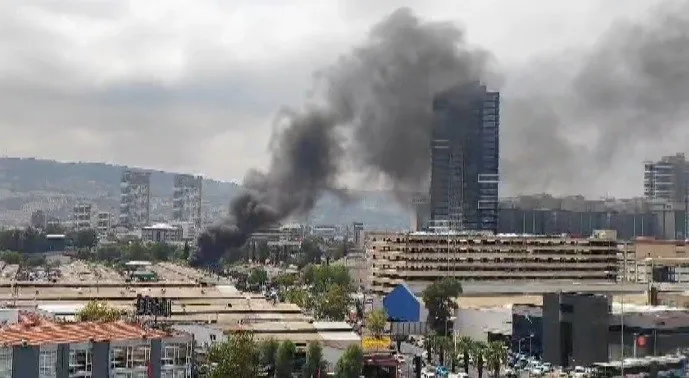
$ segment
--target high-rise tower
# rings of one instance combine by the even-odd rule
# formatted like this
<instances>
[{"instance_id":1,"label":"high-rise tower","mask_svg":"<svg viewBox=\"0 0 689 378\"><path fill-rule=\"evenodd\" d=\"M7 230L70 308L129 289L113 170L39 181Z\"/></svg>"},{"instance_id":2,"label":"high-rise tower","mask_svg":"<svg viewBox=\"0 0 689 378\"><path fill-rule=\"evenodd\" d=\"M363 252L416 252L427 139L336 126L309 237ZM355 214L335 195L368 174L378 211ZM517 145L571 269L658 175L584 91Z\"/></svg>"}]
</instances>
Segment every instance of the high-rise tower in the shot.
<instances>
[{"instance_id":1,"label":"high-rise tower","mask_svg":"<svg viewBox=\"0 0 689 378\"><path fill-rule=\"evenodd\" d=\"M150 172L132 169L125 169L122 175L121 182L121 196L119 218L120 225L131 229L149 225L150 219Z\"/></svg>"},{"instance_id":2,"label":"high-rise tower","mask_svg":"<svg viewBox=\"0 0 689 378\"><path fill-rule=\"evenodd\" d=\"M433 132L431 144L431 158L432 164L430 198L431 216L432 221L436 226L440 224L456 230L488 231L497 232L499 169L499 111L500 99L499 92L488 91L485 86L477 82L453 87L435 95L433 102Z\"/></svg>"},{"instance_id":3,"label":"high-rise tower","mask_svg":"<svg viewBox=\"0 0 689 378\"><path fill-rule=\"evenodd\" d=\"M173 219L177 221L193 223L195 227L200 228L202 224L202 177L185 174L176 174L174 178L173 207Z\"/></svg>"}]
</instances>

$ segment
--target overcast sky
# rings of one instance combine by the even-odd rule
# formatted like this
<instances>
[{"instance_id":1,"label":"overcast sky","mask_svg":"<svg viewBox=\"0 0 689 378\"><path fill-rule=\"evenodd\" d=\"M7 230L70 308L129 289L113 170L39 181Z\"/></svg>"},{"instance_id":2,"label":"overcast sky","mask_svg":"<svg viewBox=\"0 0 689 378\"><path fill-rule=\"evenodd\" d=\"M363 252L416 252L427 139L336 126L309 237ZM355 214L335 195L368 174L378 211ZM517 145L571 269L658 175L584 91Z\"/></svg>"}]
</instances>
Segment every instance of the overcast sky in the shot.
<instances>
[{"instance_id":1,"label":"overcast sky","mask_svg":"<svg viewBox=\"0 0 689 378\"><path fill-rule=\"evenodd\" d=\"M299 105L311 86L312 73L331 62L364 37L368 27L398 7L409 6L423 18L454 21L465 26L469 40L493 52L506 86L517 80L534 59L563 59L563 52L592 44L615 19L640 16L653 0L588 0L566 1L540 0L519 1L511 0L251 0L5 0L0 2L0 149L1 155L48 158L67 161L101 161L175 171L187 171L239 182L247 169L268 163L267 143L275 113L284 105ZM660 150L640 150L627 157L611 177L610 194L632 195L641 193L641 161ZM502 118L503 128L510 128L510 119Z\"/></svg>"}]
</instances>

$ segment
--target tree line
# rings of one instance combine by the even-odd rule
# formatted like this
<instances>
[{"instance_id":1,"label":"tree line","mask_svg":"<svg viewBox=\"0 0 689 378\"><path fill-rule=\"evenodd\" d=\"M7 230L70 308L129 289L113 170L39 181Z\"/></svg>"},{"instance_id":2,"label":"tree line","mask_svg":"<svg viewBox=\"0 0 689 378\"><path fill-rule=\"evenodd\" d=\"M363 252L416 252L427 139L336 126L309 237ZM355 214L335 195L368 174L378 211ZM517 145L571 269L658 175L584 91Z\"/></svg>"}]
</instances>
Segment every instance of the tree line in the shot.
<instances>
[{"instance_id":1,"label":"tree line","mask_svg":"<svg viewBox=\"0 0 689 378\"><path fill-rule=\"evenodd\" d=\"M455 343L453 336L454 324L452 317L458 307L457 299L462 293L462 287L460 282L453 278L444 278L428 286L422 293L422 298L428 311L427 322L435 334L426 339L425 346L427 350L427 356L429 363L434 352L438 355L440 364L444 365L447 360L452 366L452 372L461 363L466 374L469 374L469 367L472 360L477 370L479 378L483 377L484 368L488 368L498 378L501 366L507 361L507 348L504 343L497 341L487 343L475 341L468 337L462 337Z\"/></svg>"},{"instance_id":2,"label":"tree line","mask_svg":"<svg viewBox=\"0 0 689 378\"><path fill-rule=\"evenodd\" d=\"M23 229L10 229L0 231L0 250L5 251L10 251L22 253L41 253L51 251L55 246L52 241L47 238L47 235L56 234L63 234L61 229L53 228L42 230L31 227ZM96 247L98 240L98 236L95 230L89 229L84 230L64 232L65 237L64 242L66 247L70 247L76 249Z\"/></svg>"},{"instance_id":3,"label":"tree line","mask_svg":"<svg viewBox=\"0 0 689 378\"><path fill-rule=\"evenodd\" d=\"M269 245L267 241L251 241L240 247L236 248L231 248L226 251L223 258L224 265L232 265L251 261L263 263L268 260L274 263L282 262L288 265L294 265L301 268L309 264L318 264L323 260L334 261L343 257L347 250L353 248L352 242L337 242L317 237L305 237L298 247L291 246Z\"/></svg>"},{"instance_id":4,"label":"tree line","mask_svg":"<svg viewBox=\"0 0 689 378\"><path fill-rule=\"evenodd\" d=\"M271 339L260 342L255 341L253 333L242 331L229 335L226 340L212 345L208 354L208 376L212 378L224 378L228 377L245 378L255 378L263 373L269 377L280 378L291 378L298 372L302 378L314 378L318 376L325 376L327 365L323 357L322 347L319 343L313 342L308 344L305 359L299 360L299 354L295 344L288 340L281 342ZM363 369L364 359L363 351L360 346L355 344L348 347L334 367L336 378L359 378Z\"/></svg>"},{"instance_id":5,"label":"tree line","mask_svg":"<svg viewBox=\"0 0 689 378\"><path fill-rule=\"evenodd\" d=\"M348 269L341 265L328 265L324 264L318 265L310 264L301 269L300 274L284 274L276 277L273 282L283 294L286 301L297 305L303 309L312 312L315 319L325 319L335 321L345 320L353 303L351 295L356 289L352 283Z\"/></svg>"}]
</instances>

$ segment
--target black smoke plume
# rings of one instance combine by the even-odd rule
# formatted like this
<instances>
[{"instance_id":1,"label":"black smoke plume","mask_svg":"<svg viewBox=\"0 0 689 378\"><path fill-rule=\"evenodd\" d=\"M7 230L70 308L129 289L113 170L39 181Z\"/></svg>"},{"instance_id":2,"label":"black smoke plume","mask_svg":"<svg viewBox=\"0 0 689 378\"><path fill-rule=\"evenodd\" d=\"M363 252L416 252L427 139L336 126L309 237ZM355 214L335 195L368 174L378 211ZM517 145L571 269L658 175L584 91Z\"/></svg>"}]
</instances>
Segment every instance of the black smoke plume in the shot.
<instances>
[{"instance_id":1,"label":"black smoke plume","mask_svg":"<svg viewBox=\"0 0 689 378\"><path fill-rule=\"evenodd\" d=\"M558 51L559 57L541 57L530 64L533 70L510 73L503 92L501 177L507 185L511 194L548 192L558 194L582 194L600 196L612 191L626 195L640 194L643 189L643 159L657 160L662 156L687 151L689 108L689 0L658 1L657 6L636 19L616 20L590 49Z\"/></svg>"},{"instance_id":2,"label":"black smoke plume","mask_svg":"<svg viewBox=\"0 0 689 378\"><path fill-rule=\"evenodd\" d=\"M432 95L450 86L481 80L487 72L490 54L466 44L462 30L449 23L427 22L418 19L409 9L403 8L396 11L372 28L366 40L331 66L319 72L317 86L322 89L319 103L302 109L283 112L278 129L273 133L271 144L272 161L266 173L253 171L244 179L247 192L232 200L230 220L206 230L199 238L197 260L204 263L217 261L228 248L242 246L251 234L260 228L272 225L290 216L304 214L310 211L322 194L329 191L340 192L336 182L346 162L355 166L357 171L388 182L399 196L421 189L428 180Z\"/></svg>"}]
</instances>

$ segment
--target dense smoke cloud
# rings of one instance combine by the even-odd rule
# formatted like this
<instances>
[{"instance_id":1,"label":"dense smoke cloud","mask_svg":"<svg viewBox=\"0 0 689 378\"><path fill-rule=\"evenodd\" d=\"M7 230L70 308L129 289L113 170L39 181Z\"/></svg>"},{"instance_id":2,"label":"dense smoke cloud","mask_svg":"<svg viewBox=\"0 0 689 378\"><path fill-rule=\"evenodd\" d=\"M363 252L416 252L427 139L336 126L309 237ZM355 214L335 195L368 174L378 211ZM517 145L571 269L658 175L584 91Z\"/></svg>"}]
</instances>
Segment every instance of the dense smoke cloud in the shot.
<instances>
[{"instance_id":1,"label":"dense smoke cloud","mask_svg":"<svg viewBox=\"0 0 689 378\"><path fill-rule=\"evenodd\" d=\"M308 213L323 193L329 191L339 192L336 182L346 163L352 164L356 170L384 180L391 185L400 199L410 191L419 191L428 182L432 95L450 86L482 80L487 73L489 54L466 44L462 31L452 24L421 21L407 8L398 10L372 28L365 42L340 58L337 63L319 72L317 86L320 97L316 104L297 110L283 112L271 142L272 161L266 173L252 171L245 179L246 192L231 202L231 218L224 223L208 229L199 238L198 259L202 262L217 261L227 248L242 246L249 236L259 228L274 224L290 216Z\"/></svg>"},{"instance_id":2,"label":"dense smoke cloud","mask_svg":"<svg viewBox=\"0 0 689 378\"><path fill-rule=\"evenodd\" d=\"M516 83L503 96L502 128L503 146L502 176L512 194L542 192L565 194L603 194L610 185L608 172L625 164L630 156L639 156L631 152L653 148L667 155L675 152L669 145L686 150L682 144L674 141L687 139L689 112L689 1L663 2L640 20L615 22L589 51L569 52L551 65L536 61L534 72L526 77L512 78ZM633 161L635 172L642 172L641 161ZM640 190L642 183L639 176L635 192ZM652 155L645 158L658 159L661 155ZM578 67L568 72L576 63Z\"/></svg>"}]
</instances>

